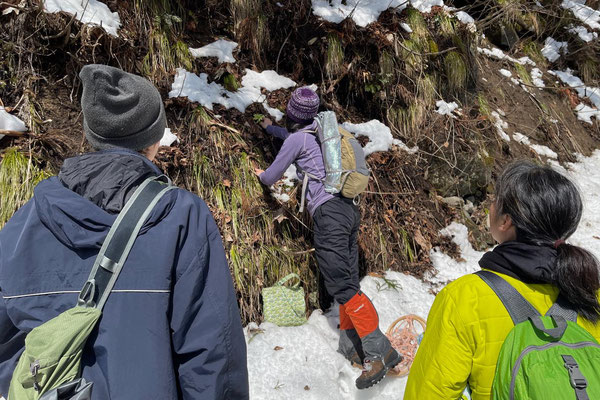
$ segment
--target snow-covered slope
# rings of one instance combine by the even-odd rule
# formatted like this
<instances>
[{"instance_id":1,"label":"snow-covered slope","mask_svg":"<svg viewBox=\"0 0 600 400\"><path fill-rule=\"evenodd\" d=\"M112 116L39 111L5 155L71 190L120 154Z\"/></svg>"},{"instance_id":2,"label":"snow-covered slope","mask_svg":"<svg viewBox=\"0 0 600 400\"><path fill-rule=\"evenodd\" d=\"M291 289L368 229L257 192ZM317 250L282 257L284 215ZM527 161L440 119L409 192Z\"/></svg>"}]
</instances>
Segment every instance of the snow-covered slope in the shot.
<instances>
[{"instance_id":1,"label":"snow-covered slope","mask_svg":"<svg viewBox=\"0 0 600 400\"><path fill-rule=\"evenodd\" d=\"M251 399L326 399L330 400L355 399L402 399L407 378L387 377L384 381L367 390L359 391L354 387L354 381L360 374L360 370L353 368L337 351L337 313L335 309L325 316L321 311L314 311L306 324L298 327L279 327L265 322L259 326L253 323L246 327ZM361 281L361 289L373 300L380 317L380 328L385 331L399 316L413 314L426 318L434 299L430 292L432 286L413 277L390 271L384 277L397 288L392 288L384 279L367 276ZM569 242L587 248L600 258L600 178L595 172L600 168L600 149L590 157L580 157L579 162L567 165L567 169L556 167L577 182L584 198L585 211L579 228ZM431 258L439 274L427 278L435 286L479 269L477 263L483 253L475 251L467 241L467 228L454 222L440 233L452 237L459 247L464 261L458 262L436 249L432 250Z\"/></svg>"}]
</instances>

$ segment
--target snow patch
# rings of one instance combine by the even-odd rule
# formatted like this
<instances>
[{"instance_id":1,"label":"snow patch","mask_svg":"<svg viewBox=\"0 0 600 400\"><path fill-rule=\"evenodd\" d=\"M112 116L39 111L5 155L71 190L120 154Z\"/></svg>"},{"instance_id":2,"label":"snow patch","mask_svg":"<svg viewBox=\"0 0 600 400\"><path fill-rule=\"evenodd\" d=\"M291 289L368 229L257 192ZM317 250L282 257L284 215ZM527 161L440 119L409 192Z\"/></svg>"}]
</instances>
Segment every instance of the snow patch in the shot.
<instances>
[{"instance_id":1,"label":"snow patch","mask_svg":"<svg viewBox=\"0 0 600 400\"><path fill-rule=\"evenodd\" d=\"M409 5L409 0L347 0L346 5L342 4L342 0L312 0L312 4L313 14L327 21L338 24L347 18L351 18L359 27L365 27L371 23L376 21L381 13L386 10L392 8L399 12L405 9ZM410 0L410 5L423 13L430 13L433 6L444 6L443 0Z\"/></svg>"},{"instance_id":2,"label":"snow patch","mask_svg":"<svg viewBox=\"0 0 600 400\"><path fill-rule=\"evenodd\" d=\"M541 51L545 58L552 62L553 62L560 58L561 54L566 54L568 50L568 42L560 42L555 40L551 37L547 37L545 42L545 46L543 47Z\"/></svg>"},{"instance_id":3,"label":"snow patch","mask_svg":"<svg viewBox=\"0 0 600 400\"><path fill-rule=\"evenodd\" d=\"M528 137L516 131L513 135L513 139L519 143L529 146L533 150L539 155L554 159L558 159L558 154L546 146L540 145L532 144Z\"/></svg>"},{"instance_id":4,"label":"snow patch","mask_svg":"<svg viewBox=\"0 0 600 400\"><path fill-rule=\"evenodd\" d=\"M78 20L85 24L100 26L108 33L113 36L118 36L117 31L121 25L120 19L117 12L111 12L107 5L96 0L44 0L44 8L46 13L52 13L65 12L76 16Z\"/></svg>"},{"instance_id":5,"label":"snow patch","mask_svg":"<svg viewBox=\"0 0 600 400\"><path fill-rule=\"evenodd\" d=\"M445 254L437 247L430 251L430 257L433 265L437 273L426 275L426 279L437 285L443 285L464 275L472 273L480 269L478 262L485 253L474 250L468 240L468 231L467 227L457 222L453 222L447 227L441 230L440 234L444 236L451 237L453 242L459 246L463 261L457 261Z\"/></svg>"},{"instance_id":6,"label":"snow patch","mask_svg":"<svg viewBox=\"0 0 600 400\"><path fill-rule=\"evenodd\" d=\"M475 22L475 20L467 13L463 11L459 11L455 14L457 18L460 22L461 22L468 25L470 24L474 24Z\"/></svg>"},{"instance_id":7,"label":"snow patch","mask_svg":"<svg viewBox=\"0 0 600 400\"><path fill-rule=\"evenodd\" d=\"M541 79L543 74L538 68L533 68L531 71L530 76L531 74L532 81L535 86L540 88L540 89L545 87L545 82Z\"/></svg>"},{"instance_id":8,"label":"snow patch","mask_svg":"<svg viewBox=\"0 0 600 400\"><path fill-rule=\"evenodd\" d=\"M477 51L489 57L494 58L500 60L504 60L524 65L528 64L529 65L536 66L535 62L530 59L529 57L525 56L517 59L506 54L501 50L497 48L490 49L478 47Z\"/></svg>"},{"instance_id":9,"label":"snow patch","mask_svg":"<svg viewBox=\"0 0 600 400\"><path fill-rule=\"evenodd\" d=\"M504 76L509 78L512 77L512 73L509 71L505 69L500 69L499 72Z\"/></svg>"},{"instance_id":10,"label":"snow patch","mask_svg":"<svg viewBox=\"0 0 600 400\"><path fill-rule=\"evenodd\" d=\"M494 126L496 127L498 135L504 140L508 142L510 141L509 135L503 130L508 128L508 123L502 120L499 113L495 111L494 110L491 114L494 119Z\"/></svg>"},{"instance_id":11,"label":"snow patch","mask_svg":"<svg viewBox=\"0 0 600 400\"><path fill-rule=\"evenodd\" d=\"M0 130L8 130L22 132L26 132L27 128L25 124L22 120L15 116L5 111L4 107L0 106ZM0 134L0 139L2 139L5 135Z\"/></svg>"},{"instance_id":12,"label":"snow patch","mask_svg":"<svg viewBox=\"0 0 600 400\"><path fill-rule=\"evenodd\" d=\"M441 115L448 115L454 117L453 112L458 109L458 105L456 102L452 102L448 103L443 100L440 100L436 102L437 109L435 112Z\"/></svg>"},{"instance_id":13,"label":"snow patch","mask_svg":"<svg viewBox=\"0 0 600 400\"><path fill-rule=\"evenodd\" d=\"M577 111L578 119L585 122L589 124L593 124L591 118L594 117L600 121L600 112L597 108L590 107L582 103L581 103L575 107L575 111Z\"/></svg>"},{"instance_id":14,"label":"snow patch","mask_svg":"<svg viewBox=\"0 0 600 400\"><path fill-rule=\"evenodd\" d=\"M325 314L320 310L314 311L304 325L296 327L279 327L271 323L249 324L245 330L247 344L250 388L250 399L280 399L335 400L367 398L385 400L396 400L403 397L407 378L388 378L382 383L361 391L355 387L354 381L361 374L361 370L353 367L337 350L339 335L337 325L339 320L337 307L332 307L331 311ZM430 286L411 276L399 272L387 271L384 276L387 282L380 278L368 276L361 281L361 289L372 301L378 311L381 331L385 331L398 317L409 314L414 314L426 318L435 297L429 292Z\"/></svg>"},{"instance_id":15,"label":"snow patch","mask_svg":"<svg viewBox=\"0 0 600 400\"><path fill-rule=\"evenodd\" d=\"M600 11L594 9L585 5L585 0L563 0L561 6L562 8L571 10L575 16L577 18L587 25L593 29L600 29Z\"/></svg>"},{"instance_id":16,"label":"snow patch","mask_svg":"<svg viewBox=\"0 0 600 400\"><path fill-rule=\"evenodd\" d=\"M191 48L189 49L192 56L197 57L217 57L220 64L221 63L235 63L236 61L233 55L233 51L238 45L237 43L230 41L221 39L202 47L198 48Z\"/></svg>"},{"instance_id":17,"label":"snow patch","mask_svg":"<svg viewBox=\"0 0 600 400\"><path fill-rule=\"evenodd\" d=\"M160 141L160 146L164 146L169 147L175 142L180 142L179 138L174 134L172 132L170 128L166 128L164 132L163 136Z\"/></svg>"},{"instance_id":18,"label":"snow patch","mask_svg":"<svg viewBox=\"0 0 600 400\"><path fill-rule=\"evenodd\" d=\"M590 100L596 108L600 108L600 88L596 87L589 87L584 84L581 79L577 77L572 74L572 70L568 69L565 71L548 71L549 73L558 77L562 81L571 87L576 90L580 98L586 98Z\"/></svg>"},{"instance_id":19,"label":"snow patch","mask_svg":"<svg viewBox=\"0 0 600 400\"><path fill-rule=\"evenodd\" d=\"M263 104L269 114L279 120L284 116L282 112L267 105L265 95L261 93L261 88L271 91L296 86L295 82L288 78L279 75L273 71L264 71L260 73L246 69L246 74L242 79L242 87L235 92L228 91L221 85L215 82L208 83L208 76L205 72L198 75L189 72L182 68L178 69L168 97L188 97L189 101L197 102L212 111L214 104L220 104L227 108L235 108L242 113L249 105L256 102Z\"/></svg>"},{"instance_id":20,"label":"snow patch","mask_svg":"<svg viewBox=\"0 0 600 400\"><path fill-rule=\"evenodd\" d=\"M589 42L598 38L598 34L595 32L588 32L588 30L583 26L573 26L568 29L568 31L579 36L580 39L586 42Z\"/></svg>"},{"instance_id":21,"label":"snow patch","mask_svg":"<svg viewBox=\"0 0 600 400\"><path fill-rule=\"evenodd\" d=\"M397 145L406 150L411 152L415 152L419 149L414 148L410 149L400 141L396 139L396 142L394 139L389 128L378 120L375 119L368 122L357 124L346 122L342 124L342 127L352 133L357 137L364 136L370 139L363 149L366 156L375 152L388 151L392 145Z\"/></svg>"},{"instance_id":22,"label":"snow patch","mask_svg":"<svg viewBox=\"0 0 600 400\"><path fill-rule=\"evenodd\" d=\"M280 89L287 89L296 86L296 83L292 80L278 74L272 70L266 70L259 73L249 69L246 69L246 73L241 82L244 87L264 88L268 91L274 91Z\"/></svg>"}]
</instances>

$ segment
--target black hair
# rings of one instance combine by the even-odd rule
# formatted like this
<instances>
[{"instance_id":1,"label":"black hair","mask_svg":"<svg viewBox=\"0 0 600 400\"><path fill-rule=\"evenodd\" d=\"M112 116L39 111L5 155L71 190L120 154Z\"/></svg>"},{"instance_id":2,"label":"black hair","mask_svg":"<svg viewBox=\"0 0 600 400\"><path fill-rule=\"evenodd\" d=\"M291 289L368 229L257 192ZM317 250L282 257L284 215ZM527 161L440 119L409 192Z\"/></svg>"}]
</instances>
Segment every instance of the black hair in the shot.
<instances>
[{"instance_id":1,"label":"black hair","mask_svg":"<svg viewBox=\"0 0 600 400\"><path fill-rule=\"evenodd\" d=\"M287 119L286 117L286 128L288 132L293 133L311 124L313 122L312 121L301 123L295 121L288 117Z\"/></svg>"},{"instance_id":2,"label":"black hair","mask_svg":"<svg viewBox=\"0 0 600 400\"><path fill-rule=\"evenodd\" d=\"M544 246L554 246L558 252L552 278L553 282L581 316L595 323L600 319L600 306L597 293L600 289L600 271L598 261L588 250L563 242L575 232L582 216L583 204L579 191L573 182L563 175L547 166L541 166L525 161L517 161L507 167L497 181L495 205L498 215L509 214L516 229L517 241Z\"/></svg>"}]
</instances>

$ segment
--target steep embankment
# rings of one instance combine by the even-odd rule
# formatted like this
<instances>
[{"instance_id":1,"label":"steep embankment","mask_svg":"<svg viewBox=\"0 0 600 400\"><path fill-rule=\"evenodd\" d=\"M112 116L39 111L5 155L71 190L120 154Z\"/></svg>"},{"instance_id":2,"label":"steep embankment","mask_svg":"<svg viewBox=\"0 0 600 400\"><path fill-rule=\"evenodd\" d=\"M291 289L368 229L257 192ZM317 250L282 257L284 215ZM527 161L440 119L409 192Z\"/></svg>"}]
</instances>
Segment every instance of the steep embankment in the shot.
<instances>
[{"instance_id":1,"label":"steep embankment","mask_svg":"<svg viewBox=\"0 0 600 400\"><path fill-rule=\"evenodd\" d=\"M576 153L589 155L599 142L598 2L493 0L468 2L443 0L346 0L280 1L242 0L98 2L10 1L1 4L0 105L25 122L27 133L0 138L1 172L0 224L31 195L31 185L45 173L55 173L64 158L86 149L82 134L77 73L85 63L108 63L148 77L159 87L165 101L170 131L179 141L161 149L158 162L176 183L200 194L210 206L222 231L245 322L260 320L260 290L292 271L300 273L312 308L329 303L326 294L320 290L311 250L310 219L296 212L299 194L295 187L283 183L272 190L261 187L252 172L254 167L266 167L273 159L279 144L262 133L256 120L281 117L290 91L301 85L315 85L325 107L332 110L364 142L374 177L360 205L364 219L360 235L361 273L395 270L421 277L432 268L430 249L437 247L450 254L458 254L456 245L438 232L456 219L469 227L471 243L480 250L490 245L489 235L482 233L493 179L500 168L514 158L527 157L553 163L574 162ZM16 147L26 159L8 150Z\"/></svg>"}]
</instances>

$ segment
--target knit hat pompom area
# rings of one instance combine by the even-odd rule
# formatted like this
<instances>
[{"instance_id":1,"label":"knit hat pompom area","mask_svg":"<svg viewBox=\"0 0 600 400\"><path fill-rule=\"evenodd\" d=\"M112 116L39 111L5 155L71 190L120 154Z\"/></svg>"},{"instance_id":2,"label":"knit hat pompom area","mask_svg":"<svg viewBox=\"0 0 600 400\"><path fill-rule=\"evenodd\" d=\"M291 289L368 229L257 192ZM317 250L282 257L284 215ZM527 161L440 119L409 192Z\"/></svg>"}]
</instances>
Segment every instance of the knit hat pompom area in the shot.
<instances>
[{"instance_id":1,"label":"knit hat pompom area","mask_svg":"<svg viewBox=\"0 0 600 400\"><path fill-rule=\"evenodd\" d=\"M303 87L295 90L292 94L287 106L286 114L292 120L299 123L310 123L316 116L318 112L320 101L319 96L311 89L307 87Z\"/></svg>"},{"instance_id":2,"label":"knit hat pompom area","mask_svg":"<svg viewBox=\"0 0 600 400\"><path fill-rule=\"evenodd\" d=\"M128 73L120 69L104 65L91 64L83 67L79 75L82 81L83 89L81 100L81 105L84 118L83 126L86 137L90 144L97 150L118 147L139 151L160 141L166 128L166 118L163 103L159 92L151 82L140 76Z\"/></svg>"}]
</instances>

